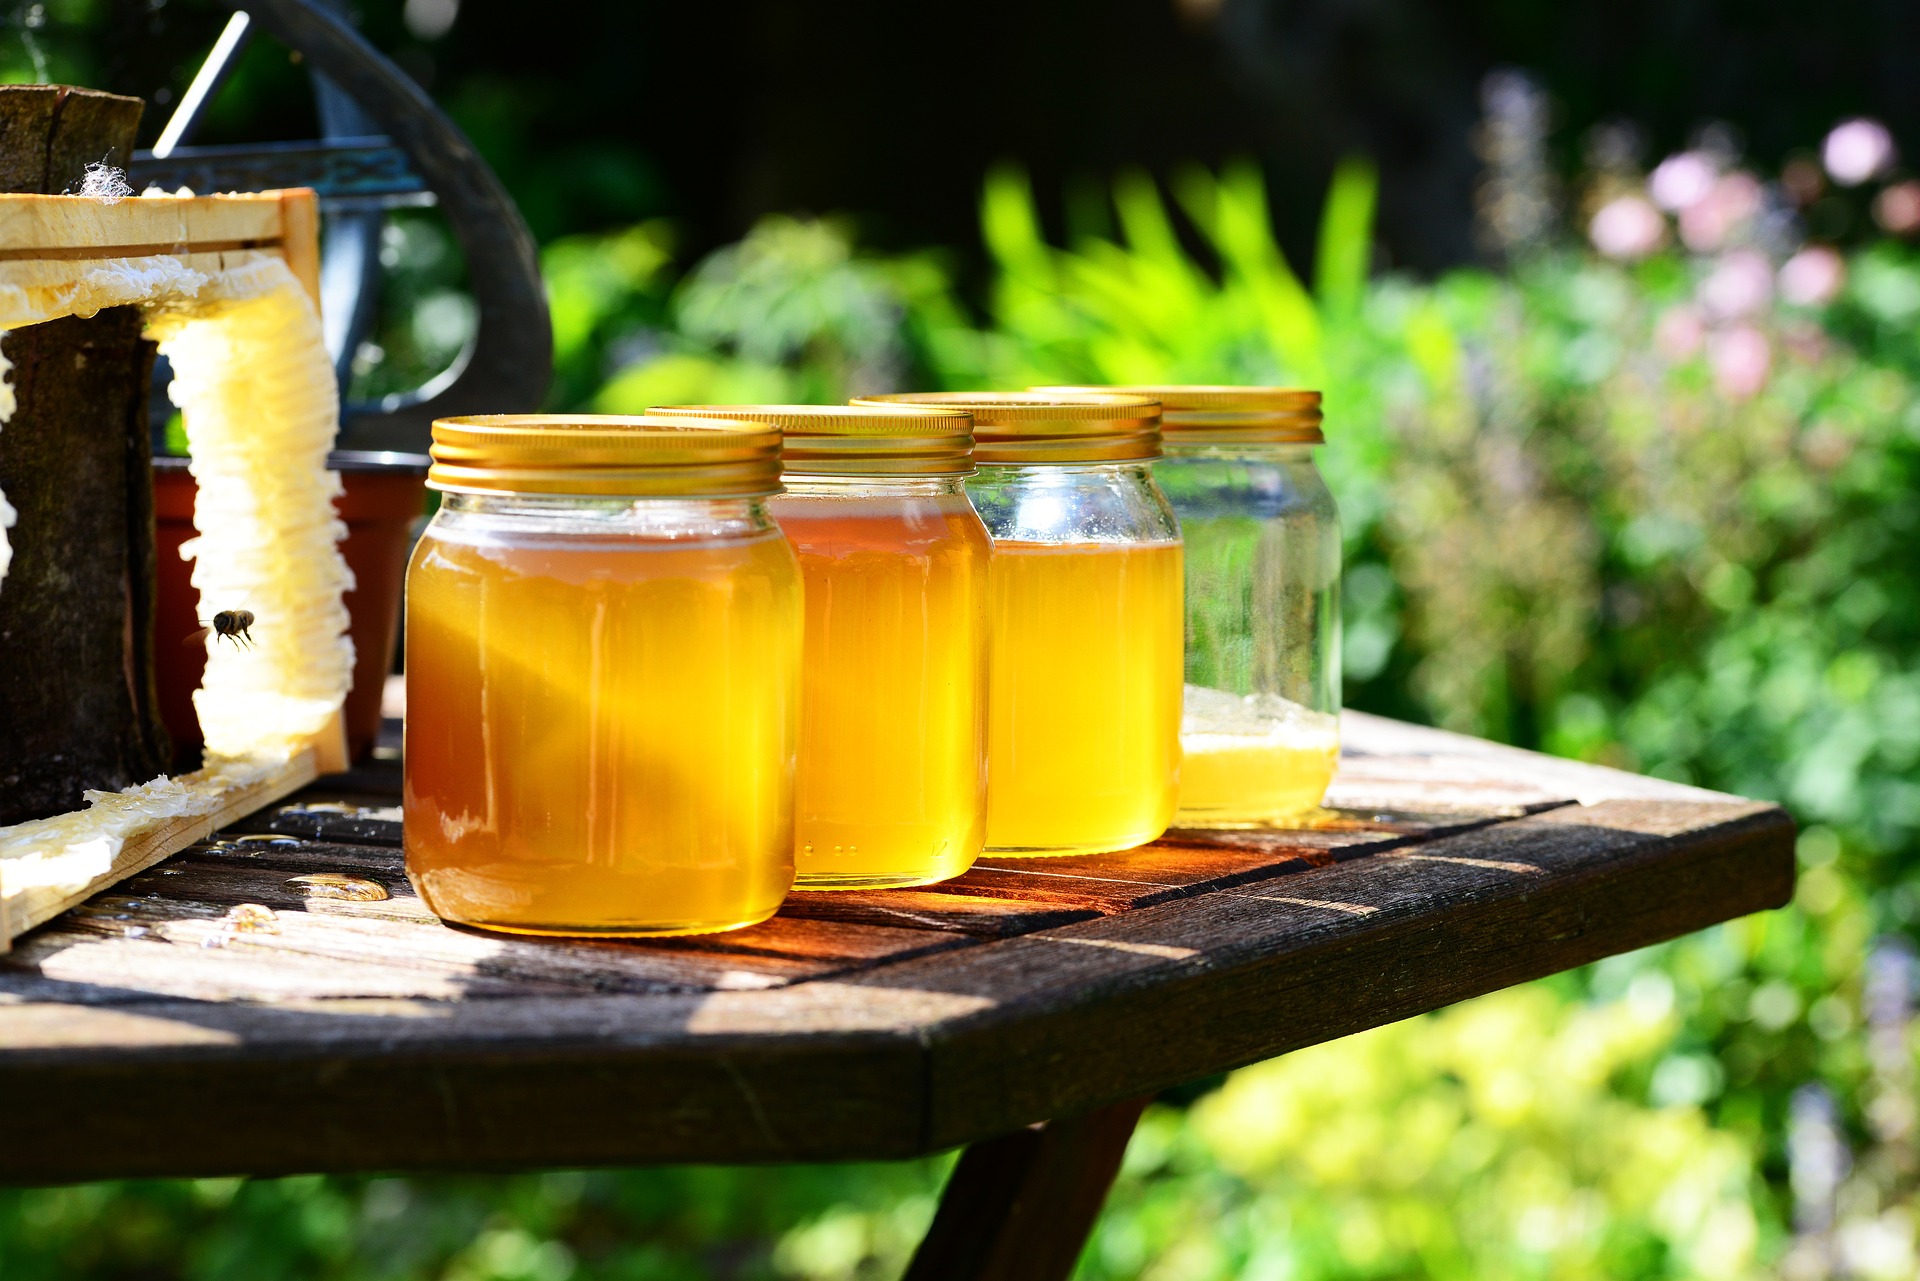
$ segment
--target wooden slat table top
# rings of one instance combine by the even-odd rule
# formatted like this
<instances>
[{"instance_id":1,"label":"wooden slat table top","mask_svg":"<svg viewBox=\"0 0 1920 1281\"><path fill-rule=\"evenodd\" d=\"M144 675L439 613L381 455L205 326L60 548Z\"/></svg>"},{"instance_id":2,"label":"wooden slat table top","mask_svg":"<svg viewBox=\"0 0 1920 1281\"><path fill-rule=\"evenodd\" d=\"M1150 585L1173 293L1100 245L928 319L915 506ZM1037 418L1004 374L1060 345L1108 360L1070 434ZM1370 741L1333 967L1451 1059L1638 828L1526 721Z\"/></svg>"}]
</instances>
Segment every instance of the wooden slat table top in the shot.
<instances>
[{"instance_id":1,"label":"wooden slat table top","mask_svg":"<svg viewBox=\"0 0 1920 1281\"><path fill-rule=\"evenodd\" d=\"M894 1158L926 1153L1178 1084L1787 902L1793 885L1793 824L1777 807L1350 713L1341 771L1319 827L1270 835L1181 833L1124 855L986 862L958 881L914 891L796 895L772 922L731 934L679 940L598 942L516 939L441 926L412 894L402 869L394 766L332 777L31 932L0 963L0 1181L43 1182L114 1176ZM391 896L376 903L304 898L289 877L340 872L379 882ZM272 908L271 931L236 930L227 915L242 903Z\"/></svg>"}]
</instances>

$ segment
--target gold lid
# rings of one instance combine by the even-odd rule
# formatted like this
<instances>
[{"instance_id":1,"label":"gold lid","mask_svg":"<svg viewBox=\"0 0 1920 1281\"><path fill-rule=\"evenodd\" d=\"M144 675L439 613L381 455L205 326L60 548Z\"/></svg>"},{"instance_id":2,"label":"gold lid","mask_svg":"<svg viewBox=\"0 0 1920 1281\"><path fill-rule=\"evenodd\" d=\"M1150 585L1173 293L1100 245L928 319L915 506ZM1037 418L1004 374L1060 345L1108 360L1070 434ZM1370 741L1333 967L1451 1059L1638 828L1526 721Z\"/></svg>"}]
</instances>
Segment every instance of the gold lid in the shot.
<instances>
[{"instance_id":1,"label":"gold lid","mask_svg":"<svg viewBox=\"0 0 1920 1281\"><path fill-rule=\"evenodd\" d=\"M685 405L653 408L655 414L764 422L782 428L784 471L801 474L904 476L908 477L966 475L973 473L972 416L964 410L910 405L865 406L775 405Z\"/></svg>"},{"instance_id":2,"label":"gold lid","mask_svg":"<svg viewBox=\"0 0 1920 1281\"><path fill-rule=\"evenodd\" d=\"M1321 394L1318 390L1286 387L1212 385L1129 385L1106 387L1040 387L1033 390L1049 394L1108 392L1147 396L1161 401L1163 408L1162 431L1177 444L1230 444L1252 442L1295 444L1323 444Z\"/></svg>"},{"instance_id":3,"label":"gold lid","mask_svg":"<svg viewBox=\"0 0 1920 1281\"><path fill-rule=\"evenodd\" d=\"M1150 397L1112 393L1103 389L1092 393L978 392L911 393L857 398L853 406L897 407L908 404L965 410L973 415L974 461L989 464L1071 463L1149 460L1161 456L1159 403Z\"/></svg>"},{"instance_id":4,"label":"gold lid","mask_svg":"<svg viewBox=\"0 0 1920 1281\"><path fill-rule=\"evenodd\" d=\"M760 496L779 492L781 432L771 424L668 416L526 415L485 415L435 420L428 486L446 491L707 498Z\"/></svg>"}]
</instances>

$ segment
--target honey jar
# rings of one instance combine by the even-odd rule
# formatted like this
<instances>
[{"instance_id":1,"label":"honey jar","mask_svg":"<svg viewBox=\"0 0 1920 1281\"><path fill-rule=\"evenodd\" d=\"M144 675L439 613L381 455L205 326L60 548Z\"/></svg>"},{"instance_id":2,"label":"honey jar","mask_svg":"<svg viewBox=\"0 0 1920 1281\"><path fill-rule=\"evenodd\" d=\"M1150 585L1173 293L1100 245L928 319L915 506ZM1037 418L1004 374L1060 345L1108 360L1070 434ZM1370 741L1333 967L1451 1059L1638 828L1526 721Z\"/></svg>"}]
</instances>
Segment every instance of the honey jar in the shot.
<instances>
[{"instance_id":1,"label":"honey jar","mask_svg":"<svg viewBox=\"0 0 1920 1281\"><path fill-rule=\"evenodd\" d=\"M957 876L973 864L985 840L987 792L987 587L990 541L963 488L973 469L970 415L960 410L901 405L866 407L797 406L679 406L653 412L771 422L784 430L784 491L768 505L797 553L804 585L805 619L795 817L796 890L868 889L926 884Z\"/></svg>"},{"instance_id":2,"label":"honey jar","mask_svg":"<svg viewBox=\"0 0 1920 1281\"><path fill-rule=\"evenodd\" d=\"M855 403L932 405L966 410L974 416L976 474L967 489L994 542L990 571L987 853L1001 857L1083 854L1131 848L1160 836L1174 815L1180 766L1182 550L1178 525L1149 468L1160 452L1159 405L1149 397L1109 394L931 393L871 398Z\"/></svg>"},{"instance_id":3,"label":"honey jar","mask_svg":"<svg viewBox=\"0 0 1920 1281\"><path fill-rule=\"evenodd\" d=\"M1282 387L1144 386L1114 389L1161 399L1164 455L1154 469L1179 518L1185 543L1186 679L1181 797L1176 826L1242 828L1284 822L1320 805L1335 770L1339 752L1341 531L1337 506L1314 462L1313 450L1323 442L1321 395L1318 391Z\"/></svg>"},{"instance_id":4,"label":"honey jar","mask_svg":"<svg viewBox=\"0 0 1920 1281\"><path fill-rule=\"evenodd\" d=\"M429 484L444 495L408 566L406 622L405 848L408 873L425 904L446 920L519 933L636 936L710 932L756 923L775 912L793 878L792 790L800 682L801 586L795 555L765 507L779 486L780 431L766 424L671 418L506 416L436 421Z\"/></svg>"}]
</instances>

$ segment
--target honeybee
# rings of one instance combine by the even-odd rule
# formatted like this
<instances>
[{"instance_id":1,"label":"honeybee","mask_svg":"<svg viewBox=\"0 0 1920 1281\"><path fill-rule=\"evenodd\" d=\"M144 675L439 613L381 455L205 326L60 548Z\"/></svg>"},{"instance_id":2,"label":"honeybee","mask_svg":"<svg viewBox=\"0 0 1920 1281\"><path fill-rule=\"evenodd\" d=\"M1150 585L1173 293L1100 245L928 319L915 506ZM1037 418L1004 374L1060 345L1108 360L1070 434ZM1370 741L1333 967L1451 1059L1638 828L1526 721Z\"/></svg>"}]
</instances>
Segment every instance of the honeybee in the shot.
<instances>
[{"instance_id":1,"label":"honeybee","mask_svg":"<svg viewBox=\"0 0 1920 1281\"><path fill-rule=\"evenodd\" d=\"M254 613L246 610L217 611L210 622L186 637L183 643L189 645L199 642L211 631L219 639L230 639L243 648L251 648L254 644L250 635L250 628L255 620Z\"/></svg>"}]
</instances>

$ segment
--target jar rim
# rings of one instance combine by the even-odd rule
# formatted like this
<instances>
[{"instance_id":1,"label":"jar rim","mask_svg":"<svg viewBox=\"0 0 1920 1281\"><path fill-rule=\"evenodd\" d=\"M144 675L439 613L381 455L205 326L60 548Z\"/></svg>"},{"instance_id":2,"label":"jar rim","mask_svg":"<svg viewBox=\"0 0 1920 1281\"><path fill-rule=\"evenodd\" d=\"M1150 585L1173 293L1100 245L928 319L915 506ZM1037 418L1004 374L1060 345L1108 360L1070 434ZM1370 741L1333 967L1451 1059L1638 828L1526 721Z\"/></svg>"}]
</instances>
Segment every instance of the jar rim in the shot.
<instances>
[{"instance_id":1,"label":"jar rim","mask_svg":"<svg viewBox=\"0 0 1920 1281\"><path fill-rule=\"evenodd\" d=\"M676 416L766 422L783 430L782 460L785 471L796 474L926 477L965 475L973 471L973 417L963 409L916 405L682 405L655 407L650 413Z\"/></svg>"},{"instance_id":2,"label":"jar rim","mask_svg":"<svg viewBox=\"0 0 1920 1281\"><path fill-rule=\"evenodd\" d=\"M434 421L428 486L442 491L681 497L752 497L778 492L781 432L772 423L653 415L574 415L532 414L451 417Z\"/></svg>"},{"instance_id":3,"label":"jar rim","mask_svg":"<svg viewBox=\"0 0 1920 1281\"><path fill-rule=\"evenodd\" d=\"M1039 392L1056 394L1106 391L1151 396L1163 403L1162 431L1168 440L1189 443L1231 443L1253 441L1313 444L1324 443L1322 393L1317 389L1281 386L1209 384L1163 384L1035 388Z\"/></svg>"},{"instance_id":4,"label":"jar rim","mask_svg":"<svg viewBox=\"0 0 1920 1281\"><path fill-rule=\"evenodd\" d=\"M1088 393L1056 394L999 391L904 393L855 398L853 406L895 406L906 404L964 409L972 414L975 462L1032 464L1148 460L1160 456L1160 404L1151 397L1102 391Z\"/></svg>"}]
</instances>

